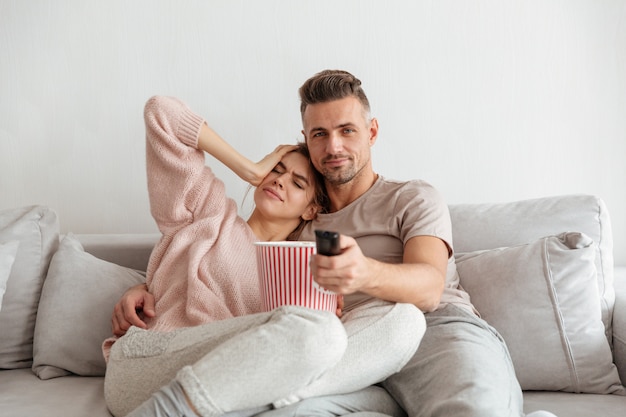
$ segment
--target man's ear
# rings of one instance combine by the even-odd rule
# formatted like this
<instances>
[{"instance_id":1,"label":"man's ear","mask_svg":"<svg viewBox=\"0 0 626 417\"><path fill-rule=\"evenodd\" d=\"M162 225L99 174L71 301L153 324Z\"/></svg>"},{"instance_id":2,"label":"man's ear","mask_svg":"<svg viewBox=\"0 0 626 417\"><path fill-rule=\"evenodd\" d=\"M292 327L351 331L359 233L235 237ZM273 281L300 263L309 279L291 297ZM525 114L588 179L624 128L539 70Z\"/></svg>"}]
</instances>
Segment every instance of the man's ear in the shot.
<instances>
[{"instance_id":1,"label":"man's ear","mask_svg":"<svg viewBox=\"0 0 626 417\"><path fill-rule=\"evenodd\" d=\"M376 118L372 118L370 122L370 125L369 129L370 133L370 137L369 142L370 146L374 145L377 139L378 131L379 125L378 127L378 122Z\"/></svg>"},{"instance_id":2,"label":"man's ear","mask_svg":"<svg viewBox=\"0 0 626 417\"><path fill-rule=\"evenodd\" d=\"M314 220L317 216L317 212L318 214L322 208L318 205L314 203L310 203L307 207L304 212L301 216L302 219L306 221Z\"/></svg>"}]
</instances>

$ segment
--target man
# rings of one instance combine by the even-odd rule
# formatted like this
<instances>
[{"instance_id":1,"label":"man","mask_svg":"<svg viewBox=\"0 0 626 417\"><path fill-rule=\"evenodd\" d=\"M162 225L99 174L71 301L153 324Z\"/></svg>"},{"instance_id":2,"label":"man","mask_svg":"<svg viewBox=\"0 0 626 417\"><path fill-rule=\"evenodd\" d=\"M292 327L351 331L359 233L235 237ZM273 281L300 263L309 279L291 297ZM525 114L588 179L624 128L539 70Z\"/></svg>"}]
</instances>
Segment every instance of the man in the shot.
<instances>
[{"instance_id":1,"label":"man","mask_svg":"<svg viewBox=\"0 0 626 417\"><path fill-rule=\"evenodd\" d=\"M346 71L322 71L306 81L300 89L303 132L315 168L323 174L330 201L330 212L321 215L302 232L301 240L314 240L314 228L341 232L341 254L331 257L319 255L312 260L311 267L318 284L345 296L345 312L372 297L398 302L413 303L426 313L428 327L416 354L402 370L382 383L410 416L447 417L522 416L522 396L506 346L495 330L478 317L459 283L453 256L450 218L446 204L435 189L423 181L403 182L388 180L374 172L371 159L371 148L377 140L378 121L371 117L369 103L358 79ZM131 324L138 325L133 311L151 302L149 297L140 296L125 304L118 303L113 321L115 334L123 333Z\"/></svg>"},{"instance_id":2,"label":"man","mask_svg":"<svg viewBox=\"0 0 626 417\"><path fill-rule=\"evenodd\" d=\"M498 334L475 314L466 293L460 288L452 253L451 225L447 206L433 187L422 181L402 182L387 180L373 171L370 149L377 139L378 121L370 115L369 103L358 79L345 71L323 71L305 82L300 91L303 132L315 168L323 174L331 203L331 213L322 215L304 232L302 239L312 239L311 229L338 230L341 234L342 255L332 257L317 256L311 265L318 284L345 295L345 309L349 310L352 305L372 296L392 301L413 303L427 313L427 329L418 351L403 370L390 378L383 384L410 416L500 416L522 416L522 397L506 347Z\"/></svg>"}]
</instances>

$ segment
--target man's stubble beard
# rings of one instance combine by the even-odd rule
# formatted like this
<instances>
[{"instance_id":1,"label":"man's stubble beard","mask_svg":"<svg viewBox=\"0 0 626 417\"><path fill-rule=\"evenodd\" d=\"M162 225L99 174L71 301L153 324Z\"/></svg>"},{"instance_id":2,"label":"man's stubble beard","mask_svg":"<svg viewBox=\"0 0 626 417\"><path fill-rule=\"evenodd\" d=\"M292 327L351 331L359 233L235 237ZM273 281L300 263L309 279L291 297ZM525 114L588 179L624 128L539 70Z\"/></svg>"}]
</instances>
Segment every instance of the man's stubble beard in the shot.
<instances>
[{"instance_id":1,"label":"man's stubble beard","mask_svg":"<svg viewBox=\"0 0 626 417\"><path fill-rule=\"evenodd\" d=\"M363 164L358 170L354 164L354 160L351 160L352 164L347 167L340 167L336 169L324 169L322 172L323 177L328 185L336 187L340 187L351 182L351 181L361 173L367 164Z\"/></svg>"}]
</instances>

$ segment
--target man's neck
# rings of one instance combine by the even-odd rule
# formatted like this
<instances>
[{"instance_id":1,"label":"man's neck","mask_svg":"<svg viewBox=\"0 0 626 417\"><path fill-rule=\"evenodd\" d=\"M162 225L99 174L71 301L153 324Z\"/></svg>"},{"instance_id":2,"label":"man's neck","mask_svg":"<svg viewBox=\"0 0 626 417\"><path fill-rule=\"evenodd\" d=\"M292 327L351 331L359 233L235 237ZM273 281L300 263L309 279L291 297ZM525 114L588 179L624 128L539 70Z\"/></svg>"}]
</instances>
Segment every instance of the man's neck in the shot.
<instances>
[{"instance_id":1,"label":"man's neck","mask_svg":"<svg viewBox=\"0 0 626 417\"><path fill-rule=\"evenodd\" d=\"M378 174L370 170L369 171L356 176L352 180L347 183L338 185L327 184L327 191L330 199L331 205L330 211L333 212L339 211L353 202L370 189L374 184L378 178Z\"/></svg>"}]
</instances>

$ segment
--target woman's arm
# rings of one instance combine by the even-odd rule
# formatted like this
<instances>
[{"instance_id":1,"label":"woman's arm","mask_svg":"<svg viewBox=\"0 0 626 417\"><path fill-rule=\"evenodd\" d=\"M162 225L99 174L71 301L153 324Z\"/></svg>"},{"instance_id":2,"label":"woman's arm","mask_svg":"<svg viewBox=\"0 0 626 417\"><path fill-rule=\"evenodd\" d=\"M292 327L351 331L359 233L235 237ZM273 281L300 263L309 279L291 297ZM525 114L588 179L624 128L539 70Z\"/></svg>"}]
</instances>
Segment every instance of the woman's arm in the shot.
<instances>
[{"instance_id":1,"label":"woman's arm","mask_svg":"<svg viewBox=\"0 0 626 417\"><path fill-rule=\"evenodd\" d=\"M210 194L213 201L226 200L225 190L221 181L216 181L212 172L205 164L205 151L223 163L240 177L251 184L258 185L280 160L285 153L292 150L294 146L282 145L256 164L244 157L225 141L207 125L204 119L179 100L171 97L155 96L147 101L144 112L146 128L146 161L151 212L164 235L169 230L174 230L181 224L187 224L202 214L197 214L198 202L203 200L202 196Z\"/></svg>"},{"instance_id":2,"label":"woman's arm","mask_svg":"<svg viewBox=\"0 0 626 417\"><path fill-rule=\"evenodd\" d=\"M203 150L213 156L233 171L237 175L245 181L256 187L282 158L287 153L295 149L297 145L281 145L257 163L252 162L237 151L204 122L200 130L198 141L198 148Z\"/></svg>"},{"instance_id":3,"label":"woman's arm","mask_svg":"<svg viewBox=\"0 0 626 417\"><path fill-rule=\"evenodd\" d=\"M145 329L148 327L143 319L155 317L155 303L154 296L148 290L146 284L141 284L132 287L127 290L122 297L114 307L112 318L112 331L114 335L120 337L125 334L132 325Z\"/></svg>"}]
</instances>

